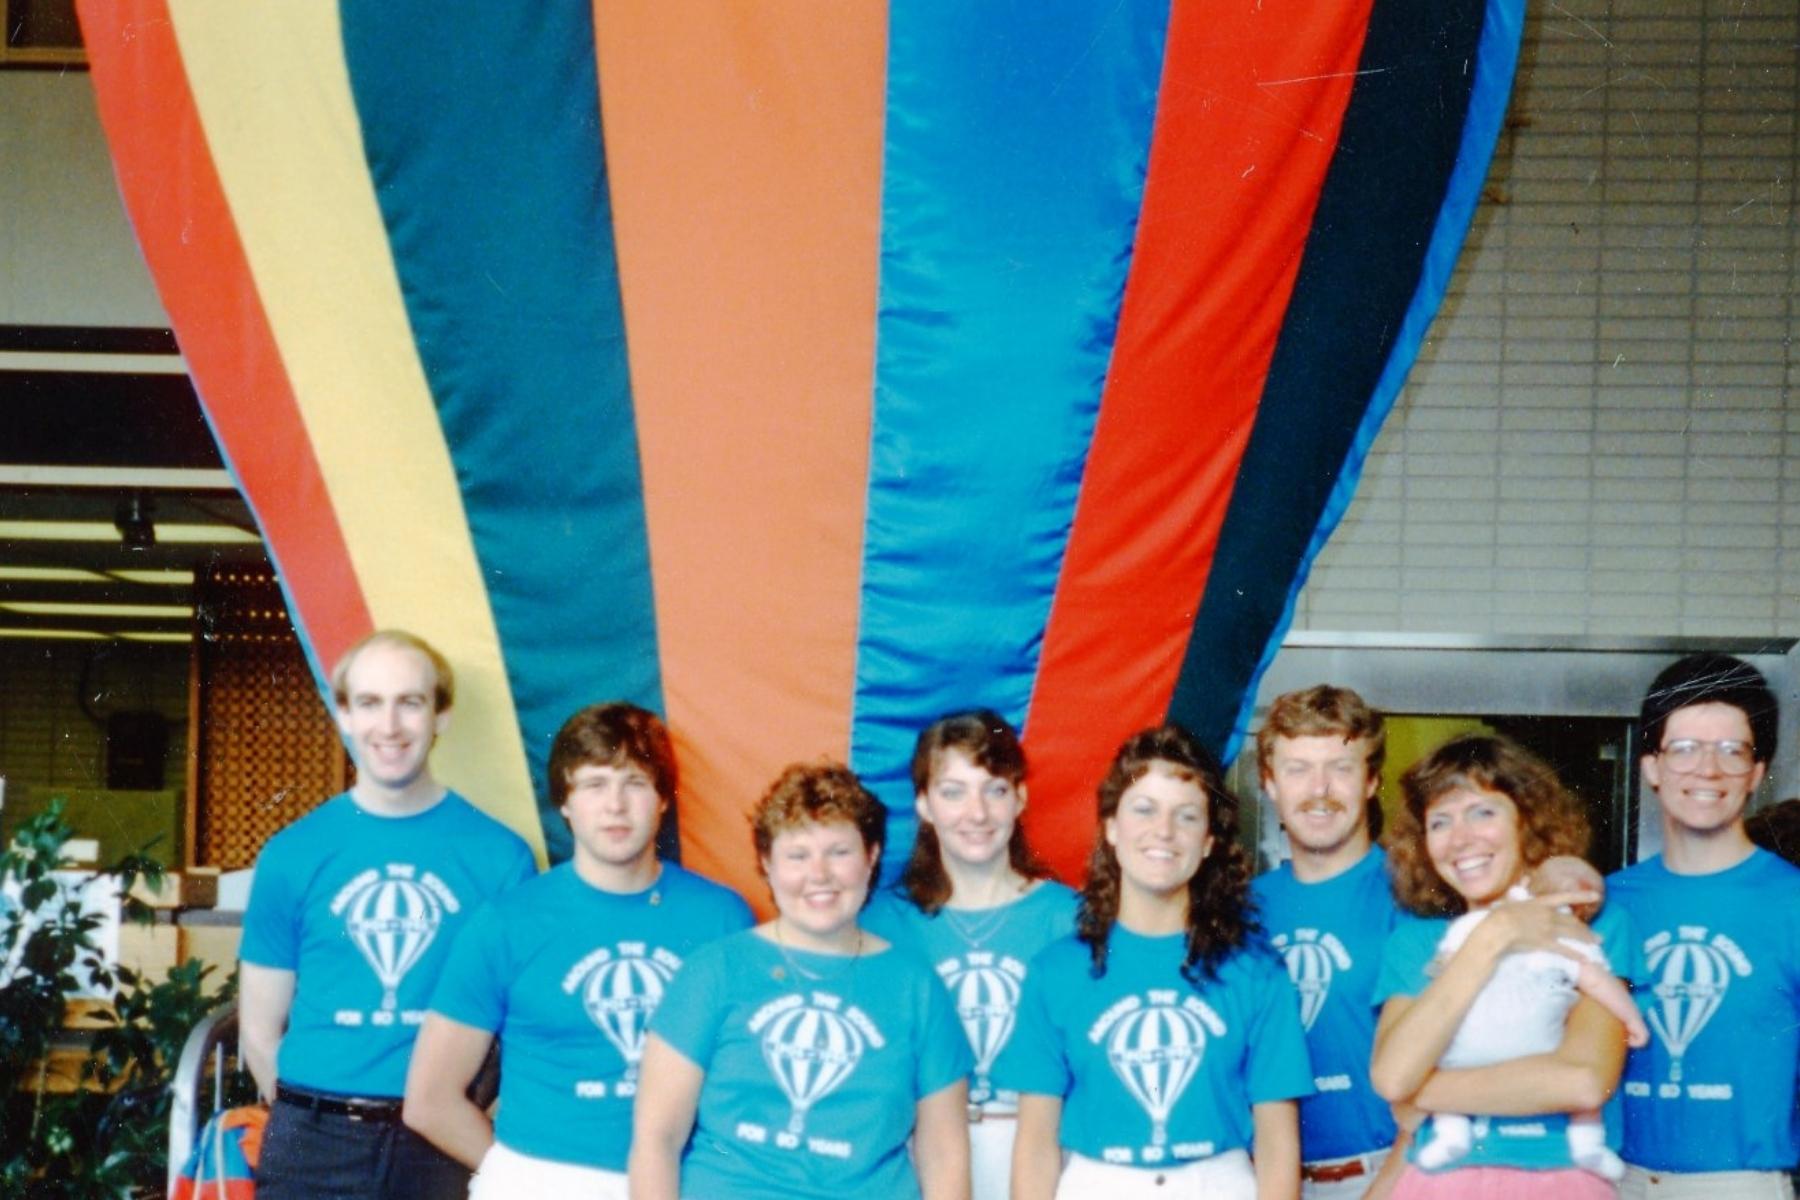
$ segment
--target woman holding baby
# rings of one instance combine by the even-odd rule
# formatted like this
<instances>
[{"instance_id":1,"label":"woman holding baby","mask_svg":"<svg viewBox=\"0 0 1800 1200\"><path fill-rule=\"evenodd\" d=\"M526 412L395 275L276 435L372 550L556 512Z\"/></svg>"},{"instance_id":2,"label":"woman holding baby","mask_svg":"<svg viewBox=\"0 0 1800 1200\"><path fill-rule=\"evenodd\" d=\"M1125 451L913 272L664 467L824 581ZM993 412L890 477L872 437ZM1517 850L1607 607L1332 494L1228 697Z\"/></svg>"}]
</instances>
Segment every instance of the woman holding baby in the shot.
<instances>
[{"instance_id":1,"label":"woman holding baby","mask_svg":"<svg viewBox=\"0 0 1800 1200\"><path fill-rule=\"evenodd\" d=\"M1629 974L1629 939L1621 914L1602 908L1591 929L1571 909L1588 912L1600 898L1600 876L1574 858L1586 849L1590 832L1581 810L1547 765L1505 739L1471 734L1446 743L1407 771L1389 853L1397 899L1413 914L1390 937L1375 995L1382 1007L1371 1068L1371 1083L1404 1114L1444 1114L1421 1125L1409 1166L1392 1195L1397 1199L1521 1195L1528 1189L1535 1200L1583 1200L1614 1195L1608 1177L1617 1167L1595 1112L1615 1090L1621 1075L1629 1020L1634 1041L1643 1029L1613 973Z\"/></svg>"}]
</instances>

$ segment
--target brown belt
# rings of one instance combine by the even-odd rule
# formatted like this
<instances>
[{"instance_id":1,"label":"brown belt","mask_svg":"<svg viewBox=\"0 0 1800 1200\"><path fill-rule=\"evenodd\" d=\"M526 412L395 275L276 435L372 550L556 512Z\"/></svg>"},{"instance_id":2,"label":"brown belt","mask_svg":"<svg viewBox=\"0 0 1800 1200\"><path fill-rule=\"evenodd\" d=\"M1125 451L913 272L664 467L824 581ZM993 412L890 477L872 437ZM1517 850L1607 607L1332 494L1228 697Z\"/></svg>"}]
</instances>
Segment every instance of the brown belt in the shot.
<instances>
[{"instance_id":1,"label":"brown belt","mask_svg":"<svg viewBox=\"0 0 1800 1200\"><path fill-rule=\"evenodd\" d=\"M1317 1183L1331 1183L1362 1176L1371 1173L1361 1156L1334 1161L1329 1161L1317 1164L1301 1164L1301 1175L1304 1180Z\"/></svg>"},{"instance_id":2,"label":"brown belt","mask_svg":"<svg viewBox=\"0 0 1800 1200\"><path fill-rule=\"evenodd\" d=\"M967 1120L969 1124L976 1124L994 1121L1014 1121L1018 1118L1016 1112L1000 1111L990 1111L978 1104L969 1104L967 1108Z\"/></svg>"}]
</instances>

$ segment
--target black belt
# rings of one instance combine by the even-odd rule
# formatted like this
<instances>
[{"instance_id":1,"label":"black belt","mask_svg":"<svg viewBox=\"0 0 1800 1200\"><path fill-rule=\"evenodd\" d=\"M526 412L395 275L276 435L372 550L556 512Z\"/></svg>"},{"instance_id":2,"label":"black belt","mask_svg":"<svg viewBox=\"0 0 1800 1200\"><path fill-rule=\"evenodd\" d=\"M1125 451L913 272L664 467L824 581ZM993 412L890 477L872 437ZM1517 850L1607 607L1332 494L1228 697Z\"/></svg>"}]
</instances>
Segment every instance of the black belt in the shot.
<instances>
[{"instance_id":1,"label":"black belt","mask_svg":"<svg viewBox=\"0 0 1800 1200\"><path fill-rule=\"evenodd\" d=\"M400 1120L403 1104L402 1100L390 1098L368 1098L326 1095L279 1083L276 1087L276 1101L324 1115L343 1116L353 1121L376 1123L393 1123Z\"/></svg>"}]
</instances>

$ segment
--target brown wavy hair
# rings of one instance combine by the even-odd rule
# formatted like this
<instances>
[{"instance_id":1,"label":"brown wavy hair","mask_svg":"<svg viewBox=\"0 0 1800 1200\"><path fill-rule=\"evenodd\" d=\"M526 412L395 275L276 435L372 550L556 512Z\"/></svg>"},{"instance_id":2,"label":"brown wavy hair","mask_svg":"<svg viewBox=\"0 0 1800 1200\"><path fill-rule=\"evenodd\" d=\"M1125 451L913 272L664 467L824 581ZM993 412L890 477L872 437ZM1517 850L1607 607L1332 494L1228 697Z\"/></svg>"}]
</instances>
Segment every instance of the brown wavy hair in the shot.
<instances>
[{"instance_id":1,"label":"brown wavy hair","mask_svg":"<svg viewBox=\"0 0 1800 1200\"><path fill-rule=\"evenodd\" d=\"M911 774L916 796L928 793L932 776L946 751L958 750L975 765L1018 788L1024 784L1028 764L1017 732L1003 717L989 709L978 709L944 715L919 734L911 762ZM899 880L901 889L921 911L931 916L939 912L952 896L952 885L942 862L940 841L932 824L921 819L910 856ZM1027 880L1049 877L1050 872L1029 848L1022 821L1016 820L1007 844L1009 866Z\"/></svg>"},{"instance_id":2,"label":"brown wavy hair","mask_svg":"<svg viewBox=\"0 0 1800 1200\"><path fill-rule=\"evenodd\" d=\"M623 701L588 706L571 715L553 739L548 764L548 789L552 807L560 808L566 800L572 774L585 765L623 767L629 762L650 775L655 791L666 806L675 804L679 778L675 754L668 730L655 713Z\"/></svg>"},{"instance_id":3,"label":"brown wavy hair","mask_svg":"<svg viewBox=\"0 0 1800 1200\"><path fill-rule=\"evenodd\" d=\"M1180 974L1196 987L1216 979L1218 967L1260 931L1248 890L1251 871L1250 857L1238 841L1240 803L1224 784L1223 770L1215 756L1189 730L1172 723L1135 733L1122 744L1097 792L1101 824L1116 814L1123 794L1158 763L1170 768L1176 778L1193 782L1205 793L1212 846L1188 884L1186 950ZM1119 913L1121 876L1117 855L1102 831L1097 832L1077 917L1077 936L1090 947L1092 977L1101 978L1106 972L1109 937Z\"/></svg>"},{"instance_id":4,"label":"brown wavy hair","mask_svg":"<svg viewBox=\"0 0 1800 1200\"><path fill-rule=\"evenodd\" d=\"M1454 916L1467 912L1467 902L1437 873L1426 847L1425 815L1432 804L1450 792L1463 789L1496 793L1507 797L1518 810L1521 860L1527 871L1556 855L1585 855L1591 834L1585 813L1548 764L1509 739L1477 732L1452 738L1412 765L1400 779L1403 799L1386 843L1395 896L1401 906L1421 916Z\"/></svg>"},{"instance_id":5,"label":"brown wavy hair","mask_svg":"<svg viewBox=\"0 0 1800 1200\"><path fill-rule=\"evenodd\" d=\"M765 864L777 836L784 832L817 824L848 823L858 831L865 851L879 852L885 845L887 810L846 764L823 758L817 762L792 764L783 770L749 815L759 874L767 875Z\"/></svg>"}]
</instances>

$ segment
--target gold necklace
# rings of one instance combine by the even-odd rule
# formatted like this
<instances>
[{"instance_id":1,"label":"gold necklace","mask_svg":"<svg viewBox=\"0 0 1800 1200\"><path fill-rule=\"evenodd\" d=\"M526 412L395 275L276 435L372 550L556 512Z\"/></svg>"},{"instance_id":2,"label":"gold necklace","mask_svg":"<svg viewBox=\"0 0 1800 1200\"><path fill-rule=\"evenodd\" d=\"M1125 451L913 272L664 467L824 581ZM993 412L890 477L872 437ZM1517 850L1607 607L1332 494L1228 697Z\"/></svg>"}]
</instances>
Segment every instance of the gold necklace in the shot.
<instances>
[{"instance_id":1,"label":"gold necklace","mask_svg":"<svg viewBox=\"0 0 1800 1200\"><path fill-rule=\"evenodd\" d=\"M839 973L817 971L804 965L796 959L785 942L783 934L784 920L778 915L774 922L775 942L782 958L797 977L817 982ZM848 958L850 962L849 969L852 973L864 950L864 932L859 925L856 931L855 949L848 956L835 956L825 952L799 950L804 953L811 953L826 957ZM773 977L779 980L785 977L785 970L778 965L774 970Z\"/></svg>"}]
</instances>

